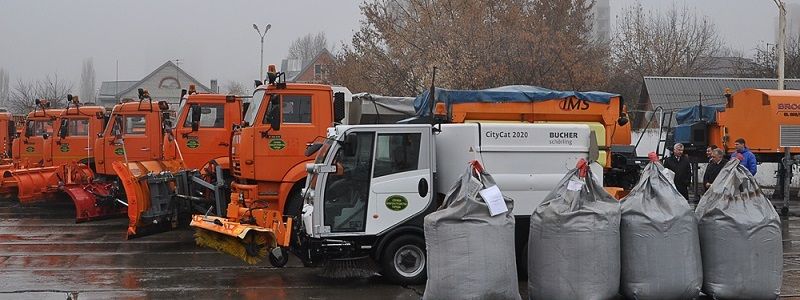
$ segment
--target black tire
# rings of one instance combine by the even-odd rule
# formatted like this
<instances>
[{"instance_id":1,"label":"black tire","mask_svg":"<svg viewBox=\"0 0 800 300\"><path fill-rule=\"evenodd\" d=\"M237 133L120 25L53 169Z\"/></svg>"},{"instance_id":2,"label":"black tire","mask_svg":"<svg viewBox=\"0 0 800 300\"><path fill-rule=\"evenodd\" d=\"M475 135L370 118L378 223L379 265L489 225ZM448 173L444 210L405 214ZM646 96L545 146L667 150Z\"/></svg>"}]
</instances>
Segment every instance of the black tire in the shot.
<instances>
[{"instance_id":1,"label":"black tire","mask_svg":"<svg viewBox=\"0 0 800 300\"><path fill-rule=\"evenodd\" d=\"M403 285L408 285L421 284L425 282L427 275L427 256L424 239L417 235L408 234L397 237L386 246L380 260L381 268L381 274L386 277L389 281Z\"/></svg>"},{"instance_id":2,"label":"black tire","mask_svg":"<svg viewBox=\"0 0 800 300\"><path fill-rule=\"evenodd\" d=\"M302 188L300 184L296 184L290 192L284 205L284 209L283 214L294 217L298 217L301 215L301 211L303 206L303 201Z\"/></svg>"},{"instance_id":3,"label":"black tire","mask_svg":"<svg viewBox=\"0 0 800 300\"><path fill-rule=\"evenodd\" d=\"M282 247L279 247L282 256L281 259L279 259L273 255L272 251L270 251L268 256L270 261L271 265L278 268L282 268L283 267L288 263L289 259L289 253L287 249Z\"/></svg>"}]
</instances>

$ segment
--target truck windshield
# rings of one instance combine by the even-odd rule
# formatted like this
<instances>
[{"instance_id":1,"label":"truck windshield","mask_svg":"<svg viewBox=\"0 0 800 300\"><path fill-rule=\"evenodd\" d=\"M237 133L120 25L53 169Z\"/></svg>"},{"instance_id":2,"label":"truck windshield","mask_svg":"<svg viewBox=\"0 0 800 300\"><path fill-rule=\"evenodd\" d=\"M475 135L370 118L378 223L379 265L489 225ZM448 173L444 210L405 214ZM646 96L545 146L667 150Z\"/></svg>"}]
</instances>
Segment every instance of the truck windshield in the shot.
<instances>
[{"instance_id":1,"label":"truck windshield","mask_svg":"<svg viewBox=\"0 0 800 300\"><path fill-rule=\"evenodd\" d=\"M265 96L265 90L261 89L255 92L253 96L250 104L244 117L244 121L251 126L255 123L256 117L257 112L258 112L263 100Z\"/></svg>"}]
</instances>

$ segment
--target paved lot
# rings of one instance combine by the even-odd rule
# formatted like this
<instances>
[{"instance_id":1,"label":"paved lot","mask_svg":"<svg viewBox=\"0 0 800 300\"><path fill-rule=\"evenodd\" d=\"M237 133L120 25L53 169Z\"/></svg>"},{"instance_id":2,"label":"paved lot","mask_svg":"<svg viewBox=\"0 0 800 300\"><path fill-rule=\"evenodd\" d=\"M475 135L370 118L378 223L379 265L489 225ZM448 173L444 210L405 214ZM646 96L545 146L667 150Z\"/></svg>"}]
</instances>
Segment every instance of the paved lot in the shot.
<instances>
[{"instance_id":1,"label":"paved lot","mask_svg":"<svg viewBox=\"0 0 800 300\"><path fill-rule=\"evenodd\" d=\"M79 292L79 299L141 298L176 299L194 298L205 299L372 299L420 299L424 286L400 287L385 282L379 277L362 280L334 281L318 277L319 269L303 268L295 259L284 269L270 268L268 262L255 266L248 266L233 258L194 245L191 230L179 230L128 241L123 240L127 219L115 219L79 224L73 222L73 207L64 200L54 200L50 203L31 207L22 207L10 201L0 199L0 299L65 299L68 292ZM784 225L784 274L783 295L800 298L800 217L791 217ZM524 282L520 282L522 293L526 294Z\"/></svg>"}]
</instances>

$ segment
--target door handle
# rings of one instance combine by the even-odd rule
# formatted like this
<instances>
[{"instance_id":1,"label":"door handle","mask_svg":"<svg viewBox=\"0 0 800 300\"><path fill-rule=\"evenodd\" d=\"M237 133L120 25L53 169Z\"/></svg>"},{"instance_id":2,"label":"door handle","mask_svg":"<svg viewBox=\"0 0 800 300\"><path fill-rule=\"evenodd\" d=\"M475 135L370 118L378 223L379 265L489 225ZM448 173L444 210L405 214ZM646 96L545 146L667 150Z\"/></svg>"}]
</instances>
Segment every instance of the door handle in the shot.
<instances>
[{"instance_id":1,"label":"door handle","mask_svg":"<svg viewBox=\"0 0 800 300\"><path fill-rule=\"evenodd\" d=\"M143 147L139 149L142 151L148 151L151 149L147 147Z\"/></svg>"},{"instance_id":2,"label":"door handle","mask_svg":"<svg viewBox=\"0 0 800 300\"><path fill-rule=\"evenodd\" d=\"M427 196L429 188L427 180L425 178L421 178L418 184L418 192L420 196L420 197L424 198Z\"/></svg>"},{"instance_id":3,"label":"door handle","mask_svg":"<svg viewBox=\"0 0 800 300\"><path fill-rule=\"evenodd\" d=\"M230 143L223 142L219 143L219 146L226 146L226 147L230 145L228 144Z\"/></svg>"}]
</instances>

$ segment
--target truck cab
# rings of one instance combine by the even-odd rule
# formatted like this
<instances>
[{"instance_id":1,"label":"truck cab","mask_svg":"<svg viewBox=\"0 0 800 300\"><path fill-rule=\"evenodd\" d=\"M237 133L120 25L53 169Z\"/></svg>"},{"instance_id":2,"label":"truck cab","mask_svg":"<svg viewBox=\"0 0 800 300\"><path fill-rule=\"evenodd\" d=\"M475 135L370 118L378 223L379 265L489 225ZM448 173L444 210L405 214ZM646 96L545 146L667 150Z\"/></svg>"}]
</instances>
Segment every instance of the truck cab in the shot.
<instances>
[{"instance_id":1,"label":"truck cab","mask_svg":"<svg viewBox=\"0 0 800 300\"><path fill-rule=\"evenodd\" d=\"M299 193L305 178L305 164L313 160L304 154L306 147L318 137L326 135L327 128L344 117L344 95L340 94L336 100L332 86L316 84L284 84L265 85L259 86L253 96L251 104L244 118L242 126L233 132L231 151L231 171L236 180L232 185L231 199L238 199L240 192L246 203L261 201L277 208L281 211L292 211L299 214L301 202ZM286 209L285 204L293 196L292 207Z\"/></svg>"},{"instance_id":2,"label":"truck cab","mask_svg":"<svg viewBox=\"0 0 800 300\"><path fill-rule=\"evenodd\" d=\"M105 108L100 106L79 106L66 109L58 119L58 130L53 138L54 142L46 145L45 149L51 159L48 163L55 166L73 162L79 162L91 166L95 155L94 148L94 141L99 133L103 132L106 124L105 112Z\"/></svg>"},{"instance_id":3,"label":"truck cab","mask_svg":"<svg viewBox=\"0 0 800 300\"><path fill-rule=\"evenodd\" d=\"M176 122L173 126L175 142L173 146L165 145L165 157L176 157L179 151L187 168L201 168L211 160L214 160L221 164L223 169L229 169L228 156L230 149L230 134L235 124L240 124L242 119L242 99L233 95L211 94L191 94L180 104L176 117Z\"/></svg>"},{"instance_id":4,"label":"truck cab","mask_svg":"<svg viewBox=\"0 0 800 300\"><path fill-rule=\"evenodd\" d=\"M137 161L157 160L161 158L162 134L162 121L169 118L166 103L156 103L144 101L132 101L116 105L113 109L109 122L104 131L98 134L94 144L94 149L98 155L95 159L97 174L116 176L112 163L116 161L132 162Z\"/></svg>"},{"instance_id":5,"label":"truck cab","mask_svg":"<svg viewBox=\"0 0 800 300\"><path fill-rule=\"evenodd\" d=\"M40 105L41 109L36 109L28 115L23 126L22 134L19 138L15 139L12 148L12 155L15 164L19 167L41 167L51 165L52 159L49 154L45 152L45 144L50 142L59 125L55 120L65 111L62 109L50 109Z\"/></svg>"}]
</instances>

